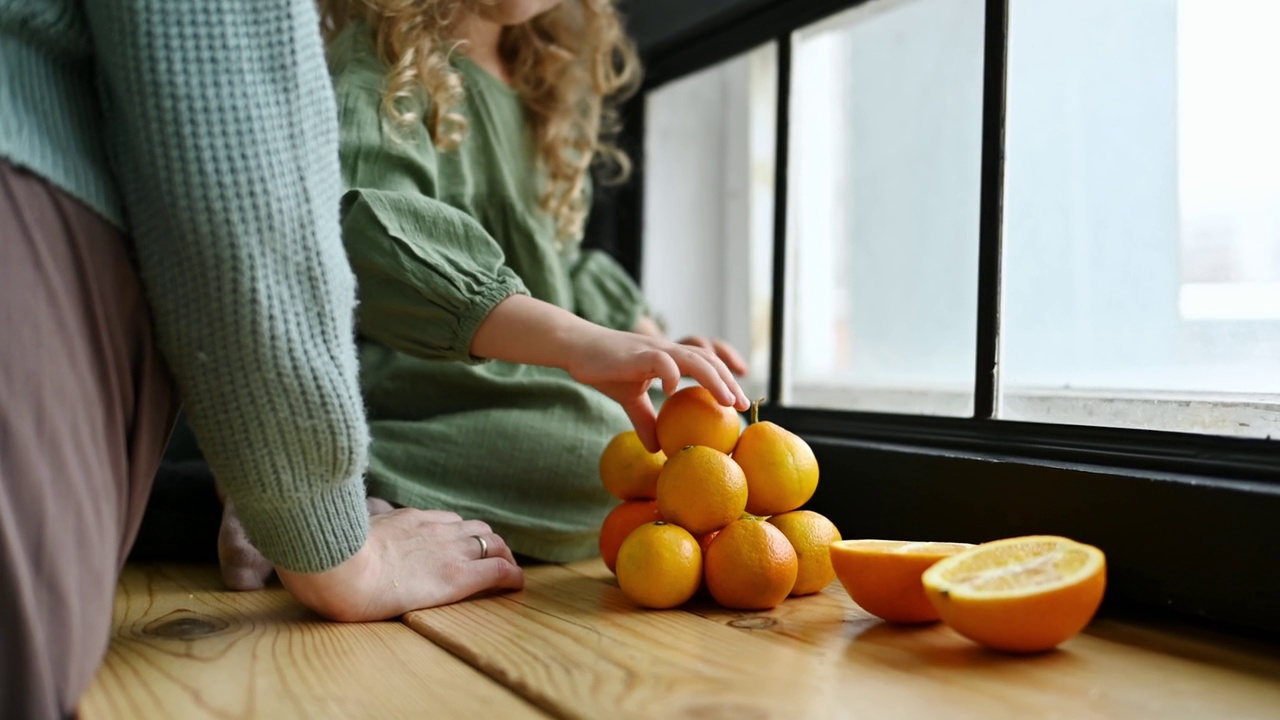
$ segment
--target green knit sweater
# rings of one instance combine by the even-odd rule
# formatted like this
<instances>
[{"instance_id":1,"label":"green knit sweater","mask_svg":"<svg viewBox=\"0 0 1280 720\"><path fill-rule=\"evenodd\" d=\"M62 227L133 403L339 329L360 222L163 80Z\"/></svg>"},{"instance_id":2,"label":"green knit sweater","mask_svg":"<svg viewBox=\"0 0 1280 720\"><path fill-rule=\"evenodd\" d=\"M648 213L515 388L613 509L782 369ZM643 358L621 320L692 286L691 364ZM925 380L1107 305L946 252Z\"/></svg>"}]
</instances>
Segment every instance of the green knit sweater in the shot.
<instances>
[{"instance_id":1,"label":"green knit sweater","mask_svg":"<svg viewBox=\"0 0 1280 720\"><path fill-rule=\"evenodd\" d=\"M250 539L271 561L292 571L318 571L339 564L363 545L368 529L362 476L367 460L368 433L359 392L353 330L354 280L341 246L338 214L340 193L334 97L324 59L314 0L0 0L0 157L46 178L131 233L152 310L158 342L179 384L190 420L212 468L237 506Z\"/></svg>"}]
</instances>

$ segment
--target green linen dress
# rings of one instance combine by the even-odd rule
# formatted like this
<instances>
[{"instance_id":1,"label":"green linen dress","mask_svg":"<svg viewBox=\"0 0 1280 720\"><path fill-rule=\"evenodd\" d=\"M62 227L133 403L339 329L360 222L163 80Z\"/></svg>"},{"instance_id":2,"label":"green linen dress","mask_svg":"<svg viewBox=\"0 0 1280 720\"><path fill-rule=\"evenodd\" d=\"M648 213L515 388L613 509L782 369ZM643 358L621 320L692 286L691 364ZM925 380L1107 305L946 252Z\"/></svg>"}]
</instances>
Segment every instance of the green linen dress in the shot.
<instances>
[{"instance_id":1,"label":"green linen dress","mask_svg":"<svg viewBox=\"0 0 1280 720\"><path fill-rule=\"evenodd\" d=\"M526 293L610 328L631 330L645 309L641 293L625 271L604 253L557 245L553 220L538 207L539 169L523 105L516 92L460 55L453 61L464 80L465 98L458 111L469 121L469 132L459 149L445 152L435 148L424 125L392 128L381 111L385 69L373 54L368 27L355 24L334 42L329 54L340 114L340 161L347 190L342 203L343 237L357 278L361 377L372 433L369 493L397 504L428 509L445 509L488 521L516 553L557 563L595 555L600 523L617 501L604 491L598 476L598 459L608 440L631 425L618 404L558 369L476 360L467 352L474 333L493 306L514 293Z\"/></svg>"}]
</instances>

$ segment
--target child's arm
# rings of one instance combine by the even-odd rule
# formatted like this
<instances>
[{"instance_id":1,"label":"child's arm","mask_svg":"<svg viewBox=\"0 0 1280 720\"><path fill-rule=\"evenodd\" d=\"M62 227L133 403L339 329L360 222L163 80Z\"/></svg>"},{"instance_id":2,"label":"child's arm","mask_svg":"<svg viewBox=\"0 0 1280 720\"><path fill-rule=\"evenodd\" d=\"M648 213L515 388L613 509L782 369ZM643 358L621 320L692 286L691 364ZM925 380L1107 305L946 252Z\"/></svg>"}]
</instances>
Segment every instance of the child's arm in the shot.
<instances>
[{"instance_id":1,"label":"child's arm","mask_svg":"<svg viewBox=\"0 0 1280 720\"><path fill-rule=\"evenodd\" d=\"M597 324L616 329L627 330L651 337L666 339L666 334L657 321L650 316L650 310L639 287L627 272L608 254L599 250L585 250L573 261L570 271L577 303L575 313ZM747 364L733 347L725 341L698 336L690 336L682 339L678 343L704 348L716 354L734 374L741 376L748 372Z\"/></svg>"},{"instance_id":2,"label":"child's arm","mask_svg":"<svg viewBox=\"0 0 1280 720\"><path fill-rule=\"evenodd\" d=\"M435 198L438 155L421 124L391 134L381 114L381 96L372 80L382 78L379 71L353 59L337 77L342 145L340 153L349 187L342 204L344 240L360 286L359 325L361 335L401 352L423 358L468 361L488 359L563 368L576 379L599 389L622 405L648 447L657 449L653 407L645 391L652 379L661 378L672 393L681 374L685 372L712 390L722 403L745 409L750 406L729 369L713 352L598 325L558 306L530 298L522 281L507 264L502 248L473 216Z\"/></svg>"},{"instance_id":3,"label":"child's arm","mask_svg":"<svg viewBox=\"0 0 1280 720\"><path fill-rule=\"evenodd\" d=\"M723 404L746 410L750 405L728 367L713 351L598 325L558 306L529 297L523 283L505 263L503 253L481 225L461 211L417 192L363 188L350 191L344 201L344 234L351 264L360 283L359 325L362 336L416 357L467 361L490 360L563 368L579 381L596 387L623 406L645 446L656 451L655 412L646 391L652 379L660 378L671 393L683 372L709 388ZM399 154L407 150L389 143L366 153ZM395 179L381 178L386 185Z\"/></svg>"},{"instance_id":4,"label":"child's arm","mask_svg":"<svg viewBox=\"0 0 1280 720\"><path fill-rule=\"evenodd\" d=\"M675 343L663 339L601 327L559 307L522 295L513 295L494 307L473 335L470 349L473 356L528 364L562 368L578 381L591 385L619 403L627 413L644 445L652 451L659 449L655 427L656 415L647 391L652 380L660 379L667 394L674 394L681 375L689 375L712 392L722 404L746 411L750 404L728 367L713 351L700 347Z\"/></svg>"}]
</instances>

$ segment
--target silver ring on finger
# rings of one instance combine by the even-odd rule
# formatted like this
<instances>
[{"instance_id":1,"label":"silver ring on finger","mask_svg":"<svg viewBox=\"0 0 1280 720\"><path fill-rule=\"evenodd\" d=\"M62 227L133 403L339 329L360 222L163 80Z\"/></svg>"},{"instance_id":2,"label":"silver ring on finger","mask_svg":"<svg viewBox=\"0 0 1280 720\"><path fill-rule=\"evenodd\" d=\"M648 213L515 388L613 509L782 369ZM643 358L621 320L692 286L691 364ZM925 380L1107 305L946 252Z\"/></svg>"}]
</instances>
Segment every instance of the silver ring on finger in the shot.
<instances>
[{"instance_id":1,"label":"silver ring on finger","mask_svg":"<svg viewBox=\"0 0 1280 720\"><path fill-rule=\"evenodd\" d=\"M489 546L488 542L482 535L472 535L471 537L475 539L480 544L480 559L487 559Z\"/></svg>"}]
</instances>

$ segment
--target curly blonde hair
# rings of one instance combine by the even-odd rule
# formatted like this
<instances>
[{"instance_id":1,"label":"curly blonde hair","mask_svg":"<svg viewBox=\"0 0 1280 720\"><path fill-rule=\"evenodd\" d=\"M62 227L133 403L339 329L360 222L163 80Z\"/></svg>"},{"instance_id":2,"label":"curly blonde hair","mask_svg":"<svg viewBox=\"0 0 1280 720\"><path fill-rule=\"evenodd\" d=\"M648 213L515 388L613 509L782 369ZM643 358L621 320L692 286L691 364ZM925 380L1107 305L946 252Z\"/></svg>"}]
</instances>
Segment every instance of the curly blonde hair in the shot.
<instances>
[{"instance_id":1,"label":"curly blonde hair","mask_svg":"<svg viewBox=\"0 0 1280 720\"><path fill-rule=\"evenodd\" d=\"M640 73L636 50L624 31L612 0L564 0L560 5L524 23L503 28L499 50L528 114L545 183L540 199L541 208L555 220L558 241L569 241L580 237L587 212L586 186L590 164L600 161L610 171L607 180L622 181L630 174L630 161L613 140L620 128L618 106L638 85ZM473 12L495 0L318 0L327 40L333 40L350 22L363 19L373 30L375 48L381 62L388 68L382 110L395 126L424 122L435 145L442 150L456 149L467 133L467 120L456 111L464 92L462 79L448 60L459 44L454 34L465 11ZM425 118L405 109L422 90L432 99Z\"/></svg>"}]
</instances>

